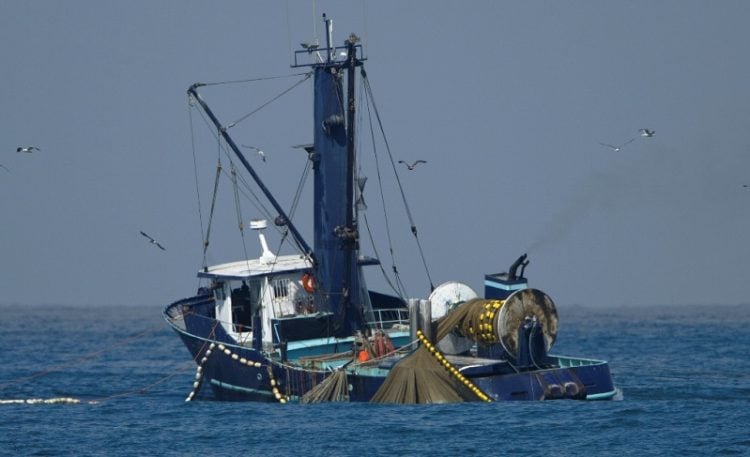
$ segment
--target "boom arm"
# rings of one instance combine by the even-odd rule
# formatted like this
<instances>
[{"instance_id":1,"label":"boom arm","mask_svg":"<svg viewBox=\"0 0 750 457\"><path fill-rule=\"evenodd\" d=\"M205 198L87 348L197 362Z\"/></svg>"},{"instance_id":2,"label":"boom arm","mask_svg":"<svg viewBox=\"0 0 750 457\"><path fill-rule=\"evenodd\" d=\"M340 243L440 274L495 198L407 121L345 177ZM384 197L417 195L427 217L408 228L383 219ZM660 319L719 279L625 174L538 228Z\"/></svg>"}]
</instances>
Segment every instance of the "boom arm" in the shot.
<instances>
[{"instance_id":1,"label":"boom arm","mask_svg":"<svg viewBox=\"0 0 750 457\"><path fill-rule=\"evenodd\" d=\"M314 259L313 252L285 212L281 207L257 174L241 152L234 141L212 111L198 93L197 88L203 84L197 83L190 86L187 93L195 99L214 124L221 135L249 173L260 189L282 219L283 223L288 226L294 239L302 249L304 253Z\"/></svg>"}]
</instances>

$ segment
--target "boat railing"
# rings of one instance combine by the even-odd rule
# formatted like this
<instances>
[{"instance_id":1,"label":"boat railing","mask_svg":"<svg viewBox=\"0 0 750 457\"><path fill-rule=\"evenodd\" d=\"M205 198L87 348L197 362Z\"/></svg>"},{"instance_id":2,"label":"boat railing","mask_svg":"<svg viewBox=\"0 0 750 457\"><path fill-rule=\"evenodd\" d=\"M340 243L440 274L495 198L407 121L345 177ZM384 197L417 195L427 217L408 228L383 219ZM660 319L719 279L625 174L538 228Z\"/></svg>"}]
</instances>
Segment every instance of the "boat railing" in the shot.
<instances>
[{"instance_id":1,"label":"boat railing","mask_svg":"<svg viewBox=\"0 0 750 457\"><path fill-rule=\"evenodd\" d=\"M322 47L315 45L307 45L306 49L294 51L294 63L290 66L293 68L314 66L323 62L327 59L335 61L348 53L348 46L338 46ZM357 51L359 61L364 61L368 59L363 54L363 49L361 43L354 46Z\"/></svg>"},{"instance_id":2,"label":"boat railing","mask_svg":"<svg viewBox=\"0 0 750 457\"><path fill-rule=\"evenodd\" d=\"M408 309L402 308L392 308L390 309L373 309L373 320L367 323L368 327L381 330L393 328L400 325L409 325L409 314Z\"/></svg>"},{"instance_id":3,"label":"boat railing","mask_svg":"<svg viewBox=\"0 0 750 457\"><path fill-rule=\"evenodd\" d=\"M574 357L557 356L551 355L551 357L556 358L559 366L562 368L570 368L583 366L598 365L606 364L606 361L593 359L589 359Z\"/></svg>"},{"instance_id":4,"label":"boat railing","mask_svg":"<svg viewBox=\"0 0 750 457\"><path fill-rule=\"evenodd\" d=\"M187 315L191 315L195 318L200 318L205 317L200 314L193 313L194 309L207 306L212 306L214 302L213 295L199 295L193 297L187 298L174 302L167 306L164 312L164 317L169 323L181 330L186 330L185 317Z\"/></svg>"}]
</instances>

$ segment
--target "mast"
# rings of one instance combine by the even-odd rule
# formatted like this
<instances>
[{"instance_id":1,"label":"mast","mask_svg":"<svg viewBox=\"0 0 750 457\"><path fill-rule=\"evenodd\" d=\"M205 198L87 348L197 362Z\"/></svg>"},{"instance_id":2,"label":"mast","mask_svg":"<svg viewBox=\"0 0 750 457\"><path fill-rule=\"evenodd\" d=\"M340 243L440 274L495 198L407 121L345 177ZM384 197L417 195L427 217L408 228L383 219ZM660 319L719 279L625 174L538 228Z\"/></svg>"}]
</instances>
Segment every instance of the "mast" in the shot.
<instances>
[{"instance_id":1,"label":"mast","mask_svg":"<svg viewBox=\"0 0 750 457\"><path fill-rule=\"evenodd\" d=\"M352 298L359 299L359 280L357 263L358 253L358 229L355 217L354 185L355 151L356 110L355 97L355 72L357 64L355 44L359 39L352 33L345 43L347 47L347 59L346 63L347 71L347 138L346 223L342 237L343 248L347 251L346 258L347 262L343 287L344 293L345 306L354 309L358 302L352 302ZM360 327L364 323L360 322Z\"/></svg>"},{"instance_id":2,"label":"mast","mask_svg":"<svg viewBox=\"0 0 750 457\"><path fill-rule=\"evenodd\" d=\"M316 299L319 309L332 312L334 316L333 336L348 336L364 327L363 307L366 297L362 297L358 262L358 231L354 208L355 133L355 71L364 59L357 59L358 39L352 34L344 47L332 47L332 21L323 15L326 28L326 49L310 48L295 52L295 67L307 66L312 67L314 75L314 145L309 159L313 161L314 179L314 227L315 277L317 286ZM305 58L318 60L311 63L298 63L298 58ZM336 60L342 54L346 54L346 59Z\"/></svg>"}]
</instances>

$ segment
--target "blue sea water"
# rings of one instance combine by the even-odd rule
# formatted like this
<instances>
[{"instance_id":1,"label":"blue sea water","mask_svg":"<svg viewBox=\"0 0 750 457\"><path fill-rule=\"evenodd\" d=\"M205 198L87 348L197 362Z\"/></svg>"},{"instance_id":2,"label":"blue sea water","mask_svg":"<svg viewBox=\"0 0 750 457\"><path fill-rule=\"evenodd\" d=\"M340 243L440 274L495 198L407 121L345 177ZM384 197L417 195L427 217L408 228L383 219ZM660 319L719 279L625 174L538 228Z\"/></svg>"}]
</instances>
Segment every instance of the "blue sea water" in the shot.
<instances>
[{"instance_id":1,"label":"blue sea water","mask_svg":"<svg viewBox=\"0 0 750 457\"><path fill-rule=\"evenodd\" d=\"M71 455L226 455L401 456L513 455L538 456L750 455L750 363L746 350L750 345L750 306L685 306L603 309L559 305L560 329L552 353L609 359L614 380L622 392L622 400L602 402L565 401L405 406L359 404L286 405L206 401L184 402L192 386L195 369L185 348L161 319L161 309L141 306L118 307L0 306L0 400L66 397L81 399L79 404L0 404L0 455L64 456Z\"/></svg>"}]
</instances>

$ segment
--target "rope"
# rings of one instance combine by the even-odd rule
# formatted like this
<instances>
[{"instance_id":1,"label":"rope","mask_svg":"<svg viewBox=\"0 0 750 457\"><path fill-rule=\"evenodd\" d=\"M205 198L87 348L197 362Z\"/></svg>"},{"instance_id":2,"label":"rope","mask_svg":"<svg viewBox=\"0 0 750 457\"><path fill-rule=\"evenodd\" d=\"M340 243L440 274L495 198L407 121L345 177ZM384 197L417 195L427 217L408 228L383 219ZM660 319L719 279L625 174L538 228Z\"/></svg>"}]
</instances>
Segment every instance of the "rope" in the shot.
<instances>
[{"instance_id":1,"label":"rope","mask_svg":"<svg viewBox=\"0 0 750 457\"><path fill-rule=\"evenodd\" d=\"M396 287L392 286L388 276L381 264L381 270L385 278L396 294L403 298L407 296L405 288L401 280L396 264L395 253L388 214L386 210L386 204L384 194L384 189L382 176L380 168L380 162L375 139L369 100L371 98L366 96L368 118L375 165L384 219L392 267L396 283ZM367 218L365 216L365 223L367 227L373 249L377 252L374 241L372 236ZM362 83L364 85L364 78Z\"/></svg>"},{"instance_id":2,"label":"rope","mask_svg":"<svg viewBox=\"0 0 750 457\"><path fill-rule=\"evenodd\" d=\"M137 334L119 341L111 346L97 351L92 352L72 361L52 366L45 370L4 383L0 385L0 389L2 389L26 381L48 375L52 373L58 372L66 368L76 366L110 351L116 348L129 344L142 338L163 328L161 323L158 325L147 329Z\"/></svg>"},{"instance_id":3,"label":"rope","mask_svg":"<svg viewBox=\"0 0 750 457\"><path fill-rule=\"evenodd\" d=\"M144 387L114 394L108 396L96 398L90 402L98 403L115 398L129 396L135 394L143 394L154 387L165 382L186 371L193 367L191 365L187 365L187 366L178 370L173 373L161 378L158 380Z\"/></svg>"},{"instance_id":4,"label":"rope","mask_svg":"<svg viewBox=\"0 0 750 457\"><path fill-rule=\"evenodd\" d=\"M309 72L304 74L304 78L294 84L271 99L261 105L247 114L241 117L227 125L226 130L234 127L259 111L277 100L288 93L311 77L313 73ZM244 82L257 81L255 80L248 80L244 81L236 81L239 82ZM226 84L235 83L233 82L227 82Z\"/></svg>"},{"instance_id":5,"label":"rope","mask_svg":"<svg viewBox=\"0 0 750 457\"><path fill-rule=\"evenodd\" d=\"M378 261L378 265L381 271L386 282L389 286L400 298L405 299L405 293L401 290L396 287L391 280L382 264ZM378 251L375 244L374 239L369 223L368 219L366 215L364 215L365 226L376 258L380 258ZM397 283L401 288L402 285L398 276L396 276Z\"/></svg>"},{"instance_id":6,"label":"rope","mask_svg":"<svg viewBox=\"0 0 750 457\"><path fill-rule=\"evenodd\" d=\"M203 266L206 266L206 257L207 251L210 241L210 236L217 197L218 188L219 182L219 178L221 174L222 170L222 166L221 161L219 156L217 163L216 173L214 181L213 191L212 196L211 206L209 214L209 219L205 236L203 240Z\"/></svg>"},{"instance_id":7,"label":"rope","mask_svg":"<svg viewBox=\"0 0 750 457\"><path fill-rule=\"evenodd\" d=\"M257 210L267 218L272 220L274 217L270 210L263 205L262 200L252 189L246 178L241 175L237 175L242 185L240 191L247 200L253 204ZM219 145L219 151L224 153L230 162L232 161L232 154L222 143L222 136L216 131L215 127L206 117L205 113L199 110L201 118ZM260 78L236 81L229 81L221 83L202 84L207 85L230 84L243 82L258 81L268 79L283 78L281 77L271 77L267 78ZM203 239L204 247L203 263L205 267L206 260L206 252L210 237L210 229ZM296 74L290 76L307 76L307 77L285 92L285 93L300 84L310 76L308 72L303 74ZM294 240L297 251L303 252L302 247ZM285 233L281 228L274 226L274 229L281 234ZM226 171L222 170L226 176L231 177ZM215 182L215 189L219 183ZM216 191L214 191L214 200L216 195ZM283 93L274 98L279 98ZM211 204L215 204L215 200Z\"/></svg>"},{"instance_id":8,"label":"rope","mask_svg":"<svg viewBox=\"0 0 750 457\"><path fill-rule=\"evenodd\" d=\"M188 98L188 105L189 123L191 139L191 147L194 169L194 177L196 189L197 202L201 236L201 241L206 240L206 236L204 230L204 226L202 210L202 204L200 191L195 141L193 113L194 100L191 94Z\"/></svg>"},{"instance_id":9,"label":"rope","mask_svg":"<svg viewBox=\"0 0 750 457\"><path fill-rule=\"evenodd\" d=\"M305 185L308 178L311 167L312 162L310 160L306 160L304 168L295 194L293 199L289 213L289 217L292 219L299 203Z\"/></svg>"},{"instance_id":10,"label":"rope","mask_svg":"<svg viewBox=\"0 0 750 457\"><path fill-rule=\"evenodd\" d=\"M367 95L372 100L372 106L376 116L377 121L390 161L402 199L406 213L410 223L411 231L414 236L427 277L430 284L430 290L434 290L434 286L422 247L418 237L417 228L410 210L401 181L398 174L392 152L387 139L381 118L379 114L370 83L364 68L360 70L364 82Z\"/></svg>"},{"instance_id":11,"label":"rope","mask_svg":"<svg viewBox=\"0 0 750 457\"><path fill-rule=\"evenodd\" d=\"M239 195L237 180L237 171L235 167L234 162L230 160L231 173L231 179L233 188L235 208L235 211L238 222L238 227L243 248L243 253L246 260L247 269L250 269L245 236L244 226Z\"/></svg>"},{"instance_id":12,"label":"rope","mask_svg":"<svg viewBox=\"0 0 750 457\"><path fill-rule=\"evenodd\" d=\"M272 80L279 79L291 78L301 76L305 76L309 75L309 71L308 73L298 73L286 75L281 75L262 77L246 79L236 80L232 80L216 82L206 83L199 83L198 86L205 87L223 85L241 84L253 82Z\"/></svg>"}]
</instances>

